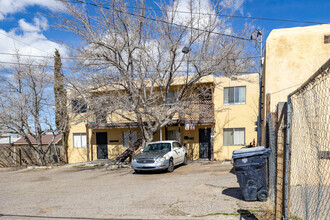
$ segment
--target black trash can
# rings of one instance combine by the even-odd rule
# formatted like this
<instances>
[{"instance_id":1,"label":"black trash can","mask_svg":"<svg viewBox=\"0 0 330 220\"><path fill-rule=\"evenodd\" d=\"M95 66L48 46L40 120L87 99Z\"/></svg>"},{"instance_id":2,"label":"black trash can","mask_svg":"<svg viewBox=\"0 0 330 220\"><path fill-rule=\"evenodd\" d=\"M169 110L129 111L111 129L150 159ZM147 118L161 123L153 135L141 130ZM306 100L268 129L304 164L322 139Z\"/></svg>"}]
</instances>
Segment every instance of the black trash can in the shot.
<instances>
[{"instance_id":1,"label":"black trash can","mask_svg":"<svg viewBox=\"0 0 330 220\"><path fill-rule=\"evenodd\" d=\"M252 201L257 200L262 201L266 201L268 196L267 184L266 177L266 160L270 154L270 150L262 146L259 147L247 148L236 150L233 152L232 157L234 160L234 168L243 196L246 201Z\"/></svg>"}]
</instances>

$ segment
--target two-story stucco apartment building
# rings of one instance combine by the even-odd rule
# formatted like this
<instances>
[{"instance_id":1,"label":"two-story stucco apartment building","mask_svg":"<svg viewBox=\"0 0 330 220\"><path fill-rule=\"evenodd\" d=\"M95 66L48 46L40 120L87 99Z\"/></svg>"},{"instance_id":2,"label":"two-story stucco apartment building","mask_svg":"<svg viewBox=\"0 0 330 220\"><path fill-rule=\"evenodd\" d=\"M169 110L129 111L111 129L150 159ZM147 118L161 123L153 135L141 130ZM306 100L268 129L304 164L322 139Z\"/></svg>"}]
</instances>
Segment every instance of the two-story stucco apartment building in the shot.
<instances>
[{"instance_id":1,"label":"two-story stucco apartment building","mask_svg":"<svg viewBox=\"0 0 330 220\"><path fill-rule=\"evenodd\" d=\"M264 103L262 113L262 145L265 145L266 137L266 114L267 109L271 112L276 112L276 105L280 102L286 102L288 95L299 87L314 73L330 58L330 24L280 29L274 29L269 35L266 42L265 55L262 80L263 88L262 99L262 103Z\"/></svg>"},{"instance_id":2,"label":"two-story stucco apartment building","mask_svg":"<svg viewBox=\"0 0 330 220\"><path fill-rule=\"evenodd\" d=\"M231 159L233 150L239 149L256 139L255 122L257 117L258 107L258 74L247 74L239 77L231 78L210 76L202 79L199 83L204 86L210 86L210 95L199 98L191 108L201 108L201 113L188 118L186 117L176 116L170 126L164 127L154 135L153 141L164 140L178 140L188 148L188 158L194 160L201 158L221 160ZM107 122L100 124L92 123L88 122L72 123L68 140L69 144L68 155L69 163L75 163L89 160L104 159L114 159L124 151L132 143L138 138L139 133L135 124L120 123L122 119L107 117Z\"/></svg>"}]
</instances>

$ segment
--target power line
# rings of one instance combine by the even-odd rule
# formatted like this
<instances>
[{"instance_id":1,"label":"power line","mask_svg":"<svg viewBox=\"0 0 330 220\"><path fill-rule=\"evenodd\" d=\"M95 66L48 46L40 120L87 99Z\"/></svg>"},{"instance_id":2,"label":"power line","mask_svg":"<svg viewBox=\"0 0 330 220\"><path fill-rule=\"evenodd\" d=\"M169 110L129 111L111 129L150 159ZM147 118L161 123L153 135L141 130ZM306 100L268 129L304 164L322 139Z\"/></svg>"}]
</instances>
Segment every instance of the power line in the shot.
<instances>
[{"instance_id":1,"label":"power line","mask_svg":"<svg viewBox=\"0 0 330 220\"><path fill-rule=\"evenodd\" d=\"M260 20L271 21L288 22L297 23L316 24L326 24L328 23L313 21L293 20L289 19L285 19L269 18L262 17L242 16L235 15L217 14L213 13L195 12L190 12L177 10L172 12L178 13L189 14L204 15L213 16L228 17L246 19ZM142 7L132 6L126 6L127 8L136 9L143 9L156 11L163 12L167 12L167 11L163 9L159 9L150 7L140 8ZM89 4L94 4L92 3L82 2L78 0L74 1L65 1L68 2L72 3ZM62 2L65 0L55 0L58 1ZM101 6L105 8L107 7Z\"/></svg>"},{"instance_id":2,"label":"power line","mask_svg":"<svg viewBox=\"0 0 330 220\"><path fill-rule=\"evenodd\" d=\"M28 46L36 49L42 52L44 52L48 54L49 54L49 53L36 47L32 46L32 45L27 43L23 41L10 36L1 32L0 33L1 34L16 41L20 42Z\"/></svg>"},{"instance_id":3,"label":"power line","mask_svg":"<svg viewBox=\"0 0 330 220\"><path fill-rule=\"evenodd\" d=\"M0 55L16 56L17 55L27 57L43 58L47 58L51 59L55 57L51 56L34 55L22 54L18 54L10 53L0 52ZM70 57L61 57L61 59L75 60L92 61L106 61L103 59L88 58ZM250 56L248 57L227 58L222 58L225 60L243 60L260 58L260 56ZM189 61L202 61L209 62L222 60L220 59L189 59ZM166 62L172 62L170 61L163 61ZM108 63L103 63L106 64Z\"/></svg>"},{"instance_id":4,"label":"power line","mask_svg":"<svg viewBox=\"0 0 330 220\"><path fill-rule=\"evenodd\" d=\"M31 67L48 68L53 69L54 67L55 66L43 65L32 64L24 63L12 62L0 61L0 65L2 62L2 64L17 65L29 66ZM149 72L152 73L163 72L168 71L170 70L165 69L163 70L146 70L145 73ZM187 71L185 70L177 70L173 72L180 73L187 73ZM257 72L237 72L235 73L246 74L252 74ZM67 69L74 69L74 67L67 67L63 66L60 68ZM196 72L189 72L192 73L198 73ZM215 73L218 74L222 74L220 73Z\"/></svg>"},{"instance_id":5,"label":"power line","mask_svg":"<svg viewBox=\"0 0 330 220\"><path fill-rule=\"evenodd\" d=\"M54 58L54 56L48 56L36 55L20 54L8 53L4 52L0 52L0 55L6 55L15 56L17 55L27 57L45 58ZM61 59L68 59L72 60L79 59L79 58L73 57L61 57ZM82 58L80 58L80 59L84 59Z\"/></svg>"},{"instance_id":6,"label":"power line","mask_svg":"<svg viewBox=\"0 0 330 220\"><path fill-rule=\"evenodd\" d=\"M175 26L184 28L188 28L192 30L199 31L203 32L208 33L214 34L231 38L248 41L251 41L251 39L232 35L226 34L221 33L197 28L185 25L180 24L172 23L162 20L160 20L142 15L138 15L133 13L127 12L121 11L123 10L114 9L116 12L134 16L136 17L140 17L146 19L148 19L153 21L162 23ZM105 8L103 9L111 10L109 7L97 5L97 4L85 2L78 0L76 0L77 3L89 5L100 8ZM57 0L60 1L62 0Z\"/></svg>"},{"instance_id":7,"label":"power line","mask_svg":"<svg viewBox=\"0 0 330 220\"><path fill-rule=\"evenodd\" d=\"M0 61L0 63L4 64L15 65L21 65L25 66L38 67L50 68L54 68L54 66L44 65L32 64L24 63L14 62ZM73 69L73 67L64 67L62 66L61 68L69 69Z\"/></svg>"}]
</instances>

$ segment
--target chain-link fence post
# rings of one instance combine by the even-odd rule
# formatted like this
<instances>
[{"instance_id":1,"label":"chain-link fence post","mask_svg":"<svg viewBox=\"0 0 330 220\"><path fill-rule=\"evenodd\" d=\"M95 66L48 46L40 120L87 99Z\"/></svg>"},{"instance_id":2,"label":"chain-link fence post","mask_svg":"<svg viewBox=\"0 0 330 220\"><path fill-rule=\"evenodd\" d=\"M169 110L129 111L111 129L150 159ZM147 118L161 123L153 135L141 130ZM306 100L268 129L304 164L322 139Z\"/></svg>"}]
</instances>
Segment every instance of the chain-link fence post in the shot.
<instances>
[{"instance_id":1,"label":"chain-link fence post","mask_svg":"<svg viewBox=\"0 0 330 220\"><path fill-rule=\"evenodd\" d=\"M283 220L288 220L289 218L288 212L289 186L289 172L290 148L290 137L291 117L291 100L288 96L287 107L286 134L285 154L284 174L284 211L284 215Z\"/></svg>"}]
</instances>

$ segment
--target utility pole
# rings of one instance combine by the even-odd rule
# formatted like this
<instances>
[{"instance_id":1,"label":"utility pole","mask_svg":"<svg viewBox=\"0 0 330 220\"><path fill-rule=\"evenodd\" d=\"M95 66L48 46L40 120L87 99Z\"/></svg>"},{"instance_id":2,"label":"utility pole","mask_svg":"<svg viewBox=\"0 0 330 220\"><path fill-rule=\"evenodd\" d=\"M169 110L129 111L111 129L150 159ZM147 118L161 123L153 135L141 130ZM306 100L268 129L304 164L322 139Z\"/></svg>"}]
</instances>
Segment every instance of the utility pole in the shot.
<instances>
[{"instance_id":1,"label":"utility pole","mask_svg":"<svg viewBox=\"0 0 330 220\"><path fill-rule=\"evenodd\" d=\"M261 117L262 105L262 70L263 60L262 41L262 34L260 30L258 28L251 36L251 40L255 40L257 44L261 45L258 47L260 47L258 51L259 55L259 66L258 70L259 78L259 104L258 109L257 128L257 146L260 146L261 144L261 135L262 137L261 130L261 125L262 121Z\"/></svg>"}]
</instances>

